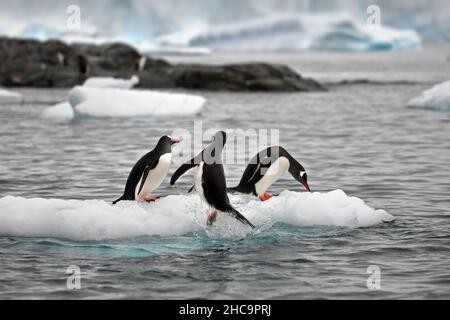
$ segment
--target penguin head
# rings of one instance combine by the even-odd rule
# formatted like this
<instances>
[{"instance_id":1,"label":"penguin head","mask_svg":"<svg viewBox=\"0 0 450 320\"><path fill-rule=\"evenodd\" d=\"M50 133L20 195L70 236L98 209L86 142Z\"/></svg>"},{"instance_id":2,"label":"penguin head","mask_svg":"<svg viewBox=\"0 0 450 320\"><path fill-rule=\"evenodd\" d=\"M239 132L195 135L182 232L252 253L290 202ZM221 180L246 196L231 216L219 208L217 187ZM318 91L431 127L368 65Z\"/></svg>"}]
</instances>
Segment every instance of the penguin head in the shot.
<instances>
[{"instance_id":1,"label":"penguin head","mask_svg":"<svg viewBox=\"0 0 450 320\"><path fill-rule=\"evenodd\" d=\"M298 177L297 181L298 180L301 184L302 183L305 188L308 192L311 192L309 185L308 186L307 174L304 168L299 172Z\"/></svg>"},{"instance_id":2,"label":"penguin head","mask_svg":"<svg viewBox=\"0 0 450 320\"><path fill-rule=\"evenodd\" d=\"M210 164L217 163L221 163L221 155L225 146L227 137L225 132L223 131L219 131L214 135L212 139L212 143L205 148L202 153L203 155L203 161L206 163Z\"/></svg>"},{"instance_id":3,"label":"penguin head","mask_svg":"<svg viewBox=\"0 0 450 320\"><path fill-rule=\"evenodd\" d=\"M161 137L158 143L158 145L173 146L171 145L177 144L181 142L180 139L171 137L172 136L164 136L162 137Z\"/></svg>"},{"instance_id":4,"label":"penguin head","mask_svg":"<svg viewBox=\"0 0 450 320\"><path fill-rule=\"evenodd\" d=\"M219 131L214 135L213 140L214 144L222 147L225 146L227 138L227 136L225 132L223 131Z\"/></svg>"}]
</instances>

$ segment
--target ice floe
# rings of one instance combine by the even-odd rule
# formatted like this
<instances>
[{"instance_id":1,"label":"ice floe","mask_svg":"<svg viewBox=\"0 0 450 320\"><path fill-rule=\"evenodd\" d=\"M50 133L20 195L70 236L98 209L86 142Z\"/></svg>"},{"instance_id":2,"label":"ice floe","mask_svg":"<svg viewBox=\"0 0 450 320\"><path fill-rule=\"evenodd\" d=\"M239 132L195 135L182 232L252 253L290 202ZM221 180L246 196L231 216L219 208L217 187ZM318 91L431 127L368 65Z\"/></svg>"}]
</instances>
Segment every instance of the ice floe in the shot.
<instances>
[{"instance_id":1,"label":"ice floe","mask_svg":"<svg viewBox=\"0 0 450 320\"><path fill-rule=\"evenodd\" d=\"M206 225L206 215L207 209L197 195L170 195L154 203L122 202L115 206L108 202L100 200L64 200L36 198L32 199L8 196L0 199L0 236L47 237L69 239L79 241L127 238L146 235L170 236L181 235L208 229ZM301 193L287 191L265 202L239 195L231 195L231 201L246 217L256 225L256 230L254 231L225 214L220 215L210 234L221 237L241 237L253 232L271 228L278 223L282 223L297 227L318 226L347 227L367 227L394 220L394 217L383 210L377 210L370 207L361 199L348 196L340 189L326 193Z\"/></svg>"}]
</instances>

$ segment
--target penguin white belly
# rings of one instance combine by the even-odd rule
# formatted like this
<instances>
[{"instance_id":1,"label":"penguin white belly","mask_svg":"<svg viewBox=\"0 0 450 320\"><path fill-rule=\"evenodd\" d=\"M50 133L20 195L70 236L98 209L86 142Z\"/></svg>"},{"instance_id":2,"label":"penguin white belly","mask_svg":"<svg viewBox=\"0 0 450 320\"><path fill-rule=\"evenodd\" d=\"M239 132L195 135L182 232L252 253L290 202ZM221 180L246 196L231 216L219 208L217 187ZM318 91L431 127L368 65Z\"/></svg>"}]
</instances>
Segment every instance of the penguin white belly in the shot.
<instances>
[{"instance_id":1,"label":"penguin white belly","mask_svg":"<svg viewBox=\"0 0 450 320\"><path fill-rule=\"evenodd\" d=\"M272 164L264 175L262 179L258 181L255 185L256 192L258 196L262 196L272 184L276 182L279 178L289 170L290 164L288 159L284 157L280 157Z\"/></svg>"},{"instance_id":2,"label":"penguin white belly","mask_svg":"<svg viewBox=\"0 0 450 320\"><path fill-rule=\"evenodd\" d=\"M144 186L139 194L139 189L142 182L142 177L136 187L136 199L139 201L143 201L145 197L155 190L161 185L165 178L170 168L171 164L171 160L172 156L170 152L160 157L157 165L154 169L150 171L144 183Z\"/></svg>"},{"instance_id":3,"label":"penguin white belly","mask_svg":"<svg viewBox=\"0 0 450 320\"><path fill-rule=\"evenodd\" d=\"M202 184L203 176L203 170L204 162L201 162L198 166L197 170L194 177L194 183L197 194L199 195L202 200L206 202L206 198L205 198Z\"/></svg>"}]
</instances>

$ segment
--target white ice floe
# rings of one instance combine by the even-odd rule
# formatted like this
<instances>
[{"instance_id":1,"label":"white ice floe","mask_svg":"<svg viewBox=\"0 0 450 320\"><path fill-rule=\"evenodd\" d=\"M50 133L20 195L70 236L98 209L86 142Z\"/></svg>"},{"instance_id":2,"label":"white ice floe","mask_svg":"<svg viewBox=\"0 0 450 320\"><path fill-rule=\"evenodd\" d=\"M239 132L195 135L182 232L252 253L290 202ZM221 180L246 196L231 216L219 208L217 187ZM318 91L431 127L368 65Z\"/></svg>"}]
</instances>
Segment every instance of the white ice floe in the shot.
<instances>
[{"instance_id":1,"label":"white ice floe","mask_svg":"<svg viewBox=\"0 0 450 320\"><path fill-rule=\"evenodd\" d=\"M14 91L8 90L1 88L0 89L0 101L11 101L22 100L23 96L19 93Z\"/></svg>"},{"instance_id":2,"label":"white ice floe","mask_svg":"<svg viewBox=\"0 0 450 320\"><path fill-rule=\"evenodd\" d=\"M450 81L448 81L437 85L423 92L420 96L413 99L408 103L408 106L413 107L434 109L439 110L450 111Z\"/></svg>"},{"instance_id":3,"label":"white ice floe","mask_svg":"<svg viewBox=\"0 0 450 320\"><path fill-rule=\"evenodd\" d=\"M55 121L65 121L77 118L84 118L88 117L92 118L133 117L149 117L153 118L174 117L191 116L200 113L206 101L203 97L195 95L176 93L171 93L147 90L134 90L111 88L107 87L101 88L87 86L77 86L69 92L68 98L68 102L64 102L48 108L42 114L43 118ZM108 84L107 81L98 81L97 84Z\"/></svg>"},{"instance_id":4,"label":"white ice floe","mask_svg":"<svg viewBox=\"0 0 450 320\"><path fill-rule=\"evenodd\" d=\"M241 237L251 232L250 228L225 214L220 214L215 226L211 229L206 227L206 215L207 209L197 195L172 195L153 203L122 202L115 206L105 201L95 200L79 201L81 200L31 199L8 196L0 199L0 236L47 237L70 239L77 241L115 239L149 235L169 236L174 235L184 235L192 232L206 230L211 236L226 237ZM366 205L362 199L347 196L341 189L326 193L300 193L287 191L265 203L235 194L230 199L240 211L261 230L270 228L277 223L283 223L298 227L319 226L366 227L391 221L395 218L383 210L376 210Z\"/></svg>"},{"instance_id":5,"label":"white ice floe","mask_svg":"<svg viewBox=\"0 0 450 320\"><path fill-rule=\"evenodd\" d=\"M74 117L74 113L72 108L69 102L62 102L52 107L46 108L42 114L42 118L47 119L51 121L58 122L67 122L71 121Z\"/></svg>"},{"instance_id":6,"label":"white ice floe","mask_svg":"<svg viewBox=\"0 0 450 320\"><path fill-rule=\"evenodd\" d=\"M76 117L96 117L100 118L111 117L156 117L179 116L186 116L198 114L206 101L203 97L187 94L169 93L156 91L142 90L136 90L106 89L82 87L75 87L69 94L69 102L73 109Z\"/></svg>"},{"instance_id":7,"label":"white ice floe","mask_svg":"<svg viewBox=\"0 0 450 320\"><path fill-rule=\"evenodd\" d=\"M108 88L126 89L130 89L134 87L139 84L139 77L134 75L129 79L121 79L109 77L92 77L87 79L83 85L85 87Z\"/></svg>"}]
</instances>

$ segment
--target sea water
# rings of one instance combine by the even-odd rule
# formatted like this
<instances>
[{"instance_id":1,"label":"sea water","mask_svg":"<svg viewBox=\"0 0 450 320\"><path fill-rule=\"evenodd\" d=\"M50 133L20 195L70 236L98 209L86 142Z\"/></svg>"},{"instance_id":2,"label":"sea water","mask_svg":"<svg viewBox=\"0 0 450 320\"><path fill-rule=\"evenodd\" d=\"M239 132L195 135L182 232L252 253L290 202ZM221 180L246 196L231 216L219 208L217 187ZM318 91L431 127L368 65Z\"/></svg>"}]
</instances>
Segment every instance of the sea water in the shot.
<instances>
[{"instance_id":1,"label":"sea water","mask_svg":"<svg viewBox=\"0 0 450 320\"><path fill-rule=\"evenodd\" d=\"M1 157L0 162L0 298L99 298L162 298L278 298L450 298L449 248L450 242L449 206L450 114L444 111L406 107L408 102L436 83L448 80L449 66L445 61L445 50L427 49L423 52L370 54L327 54L215 55L190 59L213 63L259 60L287 63L306 76L313 76L327 83L328 92L310 93L235 93L193 92L208 99L200 115L159 119L91 119L57 123L41 118L44 109L66 99L68 90L17 89L25 101L0 103ZM224 215L220 216L215 226L206 228L206 208L195 194L185 194L193 183L189 176L172 188L166 179L156 194L169 196L151 204L122 203L113 208L110 203L121 195L129 171L139 157L153 148L158 138L176 128L193 129L194 120L202 120L204 128L233 129L280 129L280 143L296 157L307 170L312 194L306 194L298 182L287 174L268 191L281 195L266 202L234 194L230 199L257 227L253 231ZM81 290L69 290L66 286L69 266L77 266L81 272ZM228 185L235 185L239 180L245 165L230 163L225 165ZM377 266L381 273L381 288L369 291L370 266ZM176 155L169 176L189 155ZM338 85L342 80L364 80L368 81ZM172 61L189 60L179 56Z\"/></svg>"}]
</instances>

